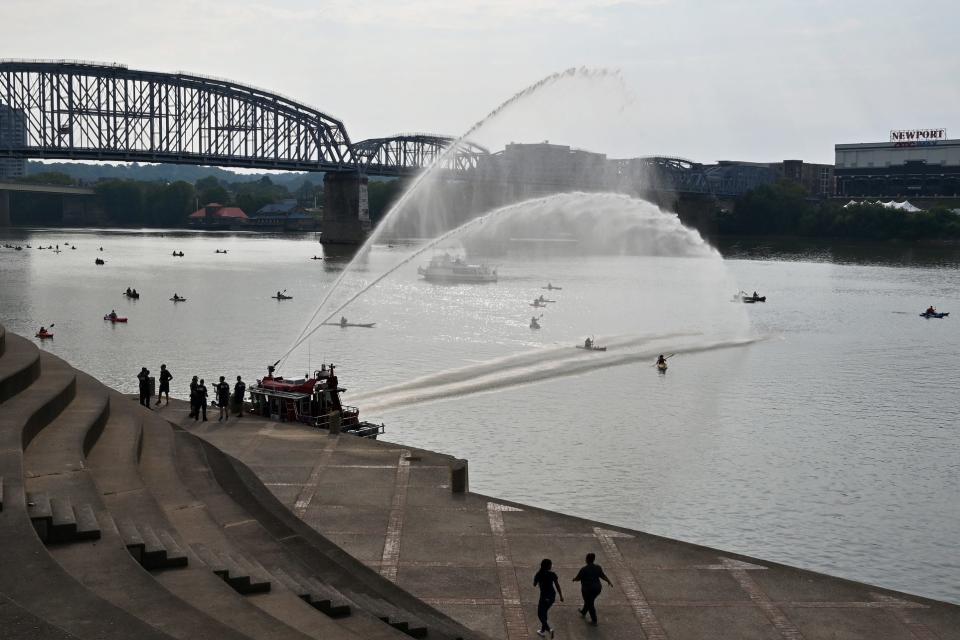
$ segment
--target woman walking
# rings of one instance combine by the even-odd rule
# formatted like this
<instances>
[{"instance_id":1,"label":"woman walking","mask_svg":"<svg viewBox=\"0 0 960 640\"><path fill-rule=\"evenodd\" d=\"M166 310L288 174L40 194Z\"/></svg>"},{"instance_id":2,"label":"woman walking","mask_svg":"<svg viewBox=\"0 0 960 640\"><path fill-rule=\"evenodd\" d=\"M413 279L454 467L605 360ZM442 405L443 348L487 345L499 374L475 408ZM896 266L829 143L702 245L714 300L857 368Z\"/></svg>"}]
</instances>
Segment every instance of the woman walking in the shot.
<instances>
[{"instance_id":1,"label":"woman walking","mask_svg":"<svg viewBox=\"0 0 960 640\"><path fill-rule=\"evenodd\" d=\"M545 638L549 632L550 638L554 638L554 631L548 623L548 612L558 595L561 602L563 602L563 597L557 575L551 570L553 562L549 559L543 559L539 570L534 577L533 585L540 588L540 594L537 613L542 627L536 632L540 636Z\"/></svg>"}]
</instances>

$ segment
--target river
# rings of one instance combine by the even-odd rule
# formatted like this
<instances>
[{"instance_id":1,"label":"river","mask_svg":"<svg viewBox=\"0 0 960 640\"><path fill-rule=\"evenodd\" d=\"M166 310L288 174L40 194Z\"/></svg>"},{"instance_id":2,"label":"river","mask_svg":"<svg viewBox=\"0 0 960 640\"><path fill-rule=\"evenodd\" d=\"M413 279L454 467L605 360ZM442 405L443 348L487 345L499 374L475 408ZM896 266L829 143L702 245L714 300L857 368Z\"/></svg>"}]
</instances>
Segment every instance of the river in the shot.
<instances>
[{"instance_id":1,"label":"river","mask_svg":"<svg viewBox=\"0 0 960 640\"><path fill-rule=\"evenodd\" d=\"M284 364L290 376L332 361L364 417L386 423L386 439L470 459L471 490L944 600L960 603L960 559L954 550L960 525L960 316L930 321L917 316L929 304L960 314L960 258L955 251L865 247L793 247L753 242L722 246L727 259L627 257L579 258L498 257L499 283L480 286L437 286L419 280L412 262L342 312L353 322L377 322L375 329L323 327ZM166 231L0 229L0 244L31 244L33 249L0 249L0 323L24 336L54 322L55 338L40 345L118 389L134 392L140 365L157 372L164 361L174 374L174 395L184 397L190 375L256 378L290 346L349 256L327 255L313 237ZM357 290L412 247L376 245L345 281L346 291ZM730 302L737 289L759 290L769 302L750 305ZM572 349L589 334L610 349L599 354ZM650 366L659 352L676 353L665 376ZM114 309L130 323L114 326L101 318ZM543 310L528 306L539 294L555 300ZM142 293L136 302L121 295L128 285ZM541 315L542 330L529 329L530 315ZM269 298L285 288L292 301ZM61 253L35 247L60 244ZM173 304L174 291L189 300ZM548 281L564 289L542 290Z\"/></svg>"}]
</instances>

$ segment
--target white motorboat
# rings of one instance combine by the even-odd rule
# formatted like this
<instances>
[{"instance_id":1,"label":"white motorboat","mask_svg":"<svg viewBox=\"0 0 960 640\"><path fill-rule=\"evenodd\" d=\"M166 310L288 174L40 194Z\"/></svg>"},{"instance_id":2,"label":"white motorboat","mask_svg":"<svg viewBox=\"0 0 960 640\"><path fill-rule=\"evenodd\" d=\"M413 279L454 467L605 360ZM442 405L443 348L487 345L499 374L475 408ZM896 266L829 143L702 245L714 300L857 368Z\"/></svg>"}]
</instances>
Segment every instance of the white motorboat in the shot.
<instances>
[{"instance_id":1,"label":"white motorboat","mask_svg":"<svg viewBox=\"0 0 960 640\"><path fill-rule=\"evenodd\" d=\"M476 283L482 283L497 282L497 272L495 268L480 264L469 264L459 257L454 258L447 254L440 256L434 256L426 267L418 267L418 272L425 280L433 282Z\"/></svg>"}]
</instances>

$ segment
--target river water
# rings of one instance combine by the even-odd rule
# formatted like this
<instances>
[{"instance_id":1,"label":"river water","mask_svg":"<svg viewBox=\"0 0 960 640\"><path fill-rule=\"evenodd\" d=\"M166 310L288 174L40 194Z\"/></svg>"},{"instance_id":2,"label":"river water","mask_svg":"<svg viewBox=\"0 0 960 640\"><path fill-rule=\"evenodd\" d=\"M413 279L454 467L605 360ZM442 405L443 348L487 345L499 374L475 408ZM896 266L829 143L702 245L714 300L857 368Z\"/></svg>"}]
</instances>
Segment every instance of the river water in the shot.
<instances>
[{"instance_id":1,"label":"river water","mask_svg":"<svg viewBox=\"0 0 960 640\"><path fill-rule=\"evenodd\" d=\"M929 304L960 314L960 257L953 251L796 247L750 244L725 246L726 259L647 257L566 258L513 255L498 257L500 282L482 286L438 286L418 280L414 261L343 311L351 322L377 322L375 329L323 327L285 363L283 374L299 375L323 362L335 362L347 395L364 417L387 423L386 439L469 458L473 490L664 535L960 603L960 560L955 547L960 524L960 317L928 321L917 316ZM184 397L190 375L256 378L289 347L350 256L327 256L313 237L119 230L2 230L0 244L32 244L32 250L0 249L0 323L24 336L54 322L55 338L41 346L120 390L134 391L140 365L157 372L162 361L172 370L174 395ZM412 247L376 245L345 280L345 291L358 290ZM766 304L733 304L730 296L740 288L768 295ZM600 354L572 349L589 334L610 349ZM665 376L650 367L659 352L676 353ZM101 318L113 308L130 323L114 326ZM543 310L527 306L540 294L557 301ZM128 285L139 289L141 300L129 301L121 293ZM529 329L530 315L542 313L542 330ZM294 299L280 302L269 297L284 288ZM174 292L189 299L182 304L169 301ZM35 247L60 244L61 254ZM542 290L548 281L564 289Z\"/></svg>"}]
</instances>

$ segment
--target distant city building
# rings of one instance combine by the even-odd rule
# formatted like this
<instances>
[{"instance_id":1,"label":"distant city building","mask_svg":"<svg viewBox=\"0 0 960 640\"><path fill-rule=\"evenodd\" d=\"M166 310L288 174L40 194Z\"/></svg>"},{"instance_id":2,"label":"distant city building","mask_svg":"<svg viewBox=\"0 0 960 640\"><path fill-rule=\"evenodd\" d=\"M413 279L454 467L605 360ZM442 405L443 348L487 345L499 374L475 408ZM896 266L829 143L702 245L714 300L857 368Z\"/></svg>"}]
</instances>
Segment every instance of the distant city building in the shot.
<instances>
[{"instance_id":1,"label":"distant city building","mask_svg":"<svg viewBox=\"0 0 960 640\"><path fill-rule=\"evenodd\" d=\"M26 175L26 159L2 157L3 152L7 149L26 145L27 129L26 114L21 110L13 109L0 103L0 179L20 178Z\"/></svg>"},{"instance_id":2,"label":"distant city building","mask_svg":"<svg viewBox=\"0 0 960 640\"><path fill-rule=\"evenodd\" d=\"M235 207L228 207L218 203L210 203L188 215L189 222L192 226L209 227L231 227L246 224L248 221L248 217L242 209Z\"/></svg>"},{"instance_id":3,"label":"distant city building","mask_svg":"<svg viewBox=\"0 0 960 640\"><path fill-rule=\"evenodd\" d=\"M262 228L293 230L309 230L315 228L317 220L305 208L300 205L296 199L287 199L280 202L267 205L258 210L252 217L250 221L254 226Z\"/></svg>"},{"instance_id":4,"label":"distant city building","mask_svg":"<svg viewBox=\"0 0 960 640\"><path fill-rule=\"evenodd\" d=\"M807 163L801 160L785 160L779 163L773 163L769 166L777 172L779 178L795 182L803 186L812 195L820 197L831 197L836 194L834 169L834 165L825 164Z\"/></svg>"},{"instance_id":5,"label":"distant city building","mask_svg":"<svg viewBox=\"0 0 960 640\"><path fill-rule=\"evenodd\" d=\"M960 140L946 139L945 130L899 131L891 132L891 142L835 144L835 173L837 185L837 195L856 197L960 197Z\"/></svg>"}]
</instances>

